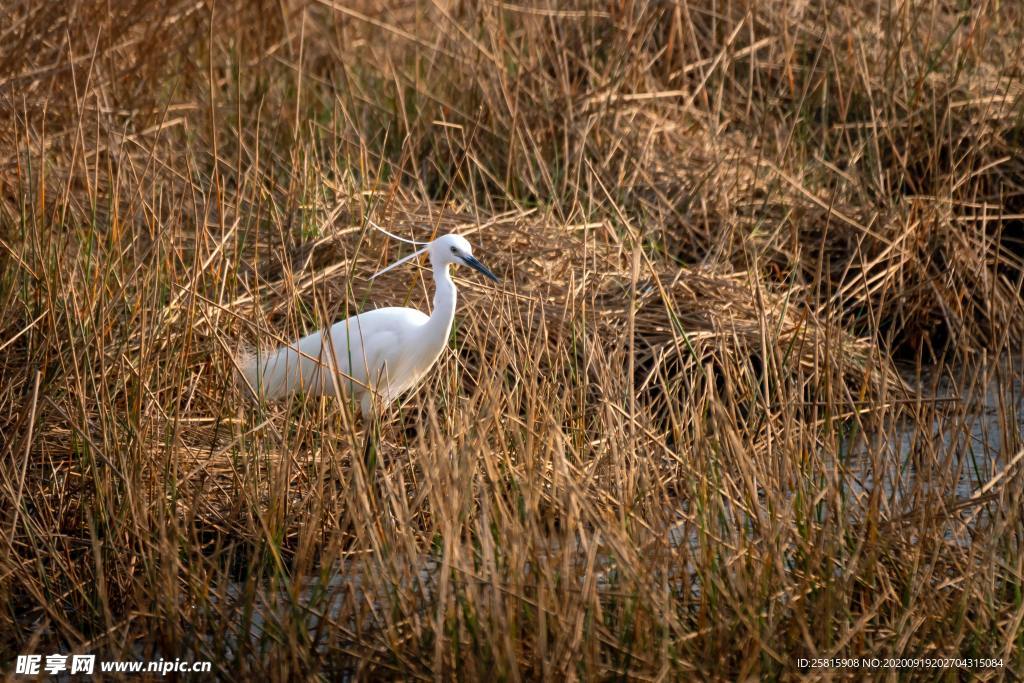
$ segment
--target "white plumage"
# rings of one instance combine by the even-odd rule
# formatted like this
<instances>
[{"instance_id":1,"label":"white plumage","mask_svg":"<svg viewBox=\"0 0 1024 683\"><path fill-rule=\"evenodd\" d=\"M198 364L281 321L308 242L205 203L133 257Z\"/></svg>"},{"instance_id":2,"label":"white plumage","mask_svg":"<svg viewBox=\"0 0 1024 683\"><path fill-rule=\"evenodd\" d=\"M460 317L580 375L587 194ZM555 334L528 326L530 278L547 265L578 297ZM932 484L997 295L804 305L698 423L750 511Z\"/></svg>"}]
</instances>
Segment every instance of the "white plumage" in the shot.
<instances>
[{"instance_id":1,"label":"white plumage","mask_svg":"<svg viewBox=\"0 0 1024 683\"><path fill-rule=\"evenodd\" d=\"M429 253L435 285L433 310L430 317L413 308L391 307L367 311L334 324L327 335L322 331L304 337L293 345L262 354L254 354L242 361L240 371L245 384L267 399L277 399L302 391L314 395L335 395L350 396L359 402L364 417L371 417L375 400L381 405L386 405L419 383L434 364L447 344L457 301L457 291L449 271L451 264L466 264L497 282L495 275L473 256L470 244L461 236L450 234L436 239L418 251L377 273L374 277L424 252Z\"/></svg>"}]
</instances>

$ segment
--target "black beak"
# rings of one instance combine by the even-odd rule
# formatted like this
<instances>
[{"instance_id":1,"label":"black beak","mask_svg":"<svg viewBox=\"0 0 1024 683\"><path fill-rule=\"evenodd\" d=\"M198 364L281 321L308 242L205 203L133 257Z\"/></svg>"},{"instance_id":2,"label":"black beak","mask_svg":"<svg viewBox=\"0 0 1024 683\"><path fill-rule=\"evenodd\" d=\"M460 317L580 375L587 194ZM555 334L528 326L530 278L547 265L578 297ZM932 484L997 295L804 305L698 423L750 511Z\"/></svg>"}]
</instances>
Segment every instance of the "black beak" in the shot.
<instances>
[{"instance_id":1,"label":"black beak","mask_svg":"<svg viewBox=\"0 0 1024 683\"><path fill-rule=\"evenodd\" d=\"M476 270L496 283L500 281L499 280L492 271L476 258L470 255L459 255L465 264Z\"/></svg>"}]
</instances>

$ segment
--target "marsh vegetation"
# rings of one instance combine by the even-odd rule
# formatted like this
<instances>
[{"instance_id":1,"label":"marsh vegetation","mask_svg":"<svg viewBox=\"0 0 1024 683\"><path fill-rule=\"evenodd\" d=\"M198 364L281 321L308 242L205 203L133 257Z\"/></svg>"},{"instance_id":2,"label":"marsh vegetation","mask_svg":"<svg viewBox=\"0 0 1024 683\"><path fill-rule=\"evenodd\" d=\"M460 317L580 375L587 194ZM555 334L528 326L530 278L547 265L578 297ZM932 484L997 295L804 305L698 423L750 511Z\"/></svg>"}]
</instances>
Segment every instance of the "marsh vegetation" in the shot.
<instances>
[{"instance_id":1,"label":"marsh vegetation","mask_svg":"<svg viewBox=\"0 0 1024 683\"><path fill-rule=\"evenodd\" d=\"M1003 659L1004 668L972 671L981 678L1024 674L1024 476L1020 373L1024 335L1024 8L1013 2L436 2L12 2L0 10L0 662L30 650L211 659L220 677L559 680L793 678L799 657L978 657ZM283 343L374 305L429 305L430 272L416 266L366 280L405 248L366 228L368 218L417 240L452 230L466 235L503 284L464 278L451 348L423 386L387 413L375 457L364 459L363 432L350 405L317 397L254 405L231 381L240 348Z\"/></svg>"}]
</instances>

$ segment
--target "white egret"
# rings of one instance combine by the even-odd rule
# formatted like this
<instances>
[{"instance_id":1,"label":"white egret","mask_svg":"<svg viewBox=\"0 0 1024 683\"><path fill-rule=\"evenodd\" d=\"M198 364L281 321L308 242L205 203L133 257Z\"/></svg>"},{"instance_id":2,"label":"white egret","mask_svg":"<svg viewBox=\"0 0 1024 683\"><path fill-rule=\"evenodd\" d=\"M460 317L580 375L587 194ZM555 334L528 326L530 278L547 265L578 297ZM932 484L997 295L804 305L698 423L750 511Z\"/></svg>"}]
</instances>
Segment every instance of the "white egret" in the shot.
<instances>
[{"instance_id":1,"label":"white egret","mask_svg":"<svg viewBox=\"0 0 1024 683\"><path fill-rule=\"evenodd\" d=\"M497 283L498 277L473 256L469 242L457 234L447 234L427 243L405 240L378 228L392 237L424 247L374 274L372 279L425 252L429 254L435 286L432 312L429 316L414 308L390 307L366 311L334 324L329 330L313 333L288 346L266 353L252 355L242 361L240 369L244 383L265 398L276 399L301 391L314 395L346 395L359 402L364 418L372 417L375 399L384 406L420 382L439 357L448 342L457 300L457 291L449 272L450 264L466 264Z\"/></svg>"}]
</instances>

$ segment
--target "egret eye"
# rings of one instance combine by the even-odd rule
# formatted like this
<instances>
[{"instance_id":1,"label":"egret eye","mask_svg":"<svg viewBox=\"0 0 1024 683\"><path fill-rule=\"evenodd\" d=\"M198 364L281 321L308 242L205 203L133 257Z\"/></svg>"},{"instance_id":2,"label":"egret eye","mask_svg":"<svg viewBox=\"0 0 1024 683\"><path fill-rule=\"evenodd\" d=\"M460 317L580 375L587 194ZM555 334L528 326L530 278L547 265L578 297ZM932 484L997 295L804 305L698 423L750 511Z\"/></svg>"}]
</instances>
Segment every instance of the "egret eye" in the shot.
<instances>
[{"instance_id":1,"label":"egret eye","mask_svg":"<svg viewBox=\"0 0 1024 683\"><path fill-rule=\"evenodd\" d=\"M457 254L457 248L454 246L452 246L451 249L451 253L455 254L456 252Z\"/></svg>"}]
</instances>

